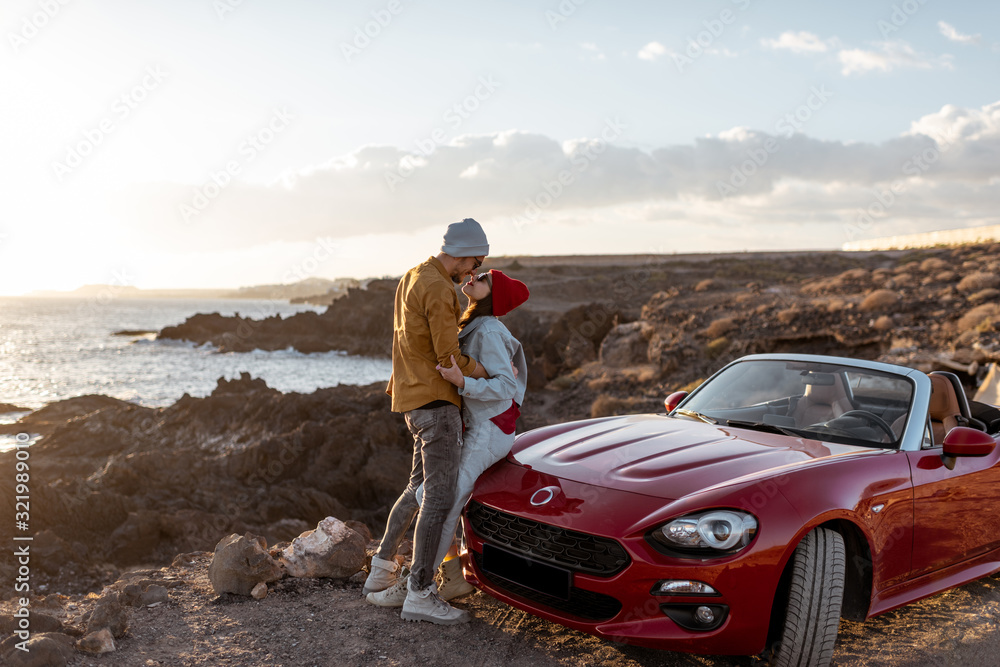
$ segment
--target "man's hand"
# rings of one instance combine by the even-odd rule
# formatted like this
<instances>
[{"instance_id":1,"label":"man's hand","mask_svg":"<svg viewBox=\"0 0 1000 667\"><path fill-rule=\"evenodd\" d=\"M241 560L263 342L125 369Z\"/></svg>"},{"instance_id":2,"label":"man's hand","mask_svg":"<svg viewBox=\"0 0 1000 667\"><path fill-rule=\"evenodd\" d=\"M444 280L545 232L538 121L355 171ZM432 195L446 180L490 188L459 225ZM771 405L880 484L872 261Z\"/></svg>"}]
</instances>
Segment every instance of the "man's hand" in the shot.
<instances>
[{"instance_id":1,"label":"man's hand","mask_svg":"<svg viewBox=\"0 0 1000 667\"><path fill-rule=\"evenodd\" d=\"M465 387L465 378L455 361L454 355L450 356L451 365L448 369L438 364L436 367L442 377L460 389Z\"/></svg>"}]
</instances>

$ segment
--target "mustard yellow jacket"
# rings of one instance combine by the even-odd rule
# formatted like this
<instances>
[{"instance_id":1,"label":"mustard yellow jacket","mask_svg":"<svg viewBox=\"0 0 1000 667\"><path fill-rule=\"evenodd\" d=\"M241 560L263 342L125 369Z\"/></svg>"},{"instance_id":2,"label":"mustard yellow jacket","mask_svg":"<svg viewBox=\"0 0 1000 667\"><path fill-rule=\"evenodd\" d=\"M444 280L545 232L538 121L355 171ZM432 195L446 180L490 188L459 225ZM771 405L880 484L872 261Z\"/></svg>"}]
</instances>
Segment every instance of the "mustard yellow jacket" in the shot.
<instances>
[{"instance_id":1,"label":"mustard yellow jacket","mask_svg":"<svg viewBox=\"0 0 1000 667\"><path fill-rule=\"evenodd\" d=\"M395 293L392 353L392 373L386 392L392 397L391 408L395 412L406 412L436 400L446 400L458 406L462 404L456 387L442 377L436 369L436 365L451 366L450 356L454 355L456 362L464 375L469 376L477 366L476 360L460 352L457 324L462 311L454 286L443 264L437 258L432 257L404 274Z\"/></svg>"}]
</instances>

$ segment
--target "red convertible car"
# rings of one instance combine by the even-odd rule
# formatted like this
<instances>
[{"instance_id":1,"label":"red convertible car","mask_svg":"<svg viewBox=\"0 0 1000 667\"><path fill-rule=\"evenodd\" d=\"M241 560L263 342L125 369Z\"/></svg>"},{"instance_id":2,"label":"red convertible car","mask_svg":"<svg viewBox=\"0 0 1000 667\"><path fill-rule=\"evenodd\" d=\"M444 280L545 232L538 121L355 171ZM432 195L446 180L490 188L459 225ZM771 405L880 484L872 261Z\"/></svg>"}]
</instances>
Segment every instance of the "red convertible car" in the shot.
<instances>
[{"instance_id":1,"label":"red convertible car","mask_svg":"<svg viewBox=\"0 0 1000 667\"><path fill-rule=\"evenodd\" d=\"M619 416L550 426L519 435L509 456L481 475L465 513L466 579L494 597L543 618L614 641L692 653L764 655L777 665L828 665L831 659L840 617L862 620L1000 570L1000 408L968 401L956 375L923 372L893 365L825 356L772 354L744 357L724 367L692 393L668 396L666 414Z\"/></svg>"}]
</instances>

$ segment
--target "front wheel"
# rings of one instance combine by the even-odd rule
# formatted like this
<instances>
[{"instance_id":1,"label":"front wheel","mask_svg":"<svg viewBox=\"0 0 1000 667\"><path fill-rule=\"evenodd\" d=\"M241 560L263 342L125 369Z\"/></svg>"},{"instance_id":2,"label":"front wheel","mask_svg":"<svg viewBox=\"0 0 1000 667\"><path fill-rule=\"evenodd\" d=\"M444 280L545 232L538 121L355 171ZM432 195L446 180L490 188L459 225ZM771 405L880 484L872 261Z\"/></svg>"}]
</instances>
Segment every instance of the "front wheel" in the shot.
<instances>
[{"instance_id":1,"label":"front wheel","mask_svg":"<svg viewBox=\"0 0 1000 667\"><path fill-rule=\"evenodd\" d=\"M786 610L781 631L781 638L774 650L772 664L778 667L826 667L831 664L837 636L845 583L846 553L842 536L835 531L824 528L816 528L804 537L793 554Z\"/></svg>"}]
</instances>

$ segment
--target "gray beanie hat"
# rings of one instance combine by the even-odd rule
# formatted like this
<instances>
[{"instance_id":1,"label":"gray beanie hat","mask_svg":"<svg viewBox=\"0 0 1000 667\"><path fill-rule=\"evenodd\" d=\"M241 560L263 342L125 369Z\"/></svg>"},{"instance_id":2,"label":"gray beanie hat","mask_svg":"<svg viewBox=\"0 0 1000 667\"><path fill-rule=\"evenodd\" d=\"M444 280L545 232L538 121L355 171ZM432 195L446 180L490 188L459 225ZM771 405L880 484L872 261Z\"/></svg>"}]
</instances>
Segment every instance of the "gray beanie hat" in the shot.
<instances>
[{"instance_id":1,"label":"gray beanie hat","mask_svg":"<svg viewBox=\"0 0 1000 667\"><path fill-rule=\"evenodd\" d=\"M472 218L467 218L459 222L450 224L444 236L444 242L441 251L453 257L472 257L489 255L489 244L485 233L480 224Z\"/></svg>"}]
</instances>

